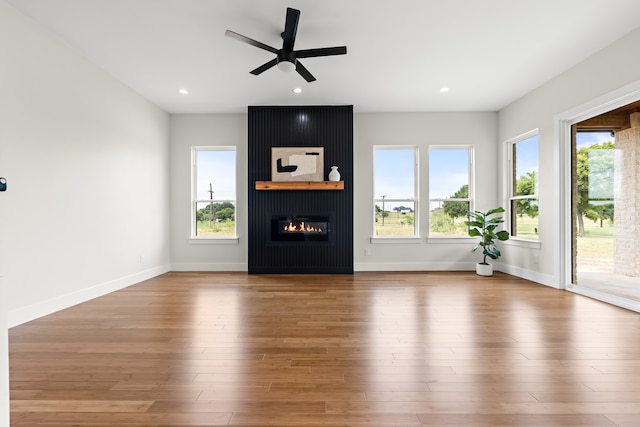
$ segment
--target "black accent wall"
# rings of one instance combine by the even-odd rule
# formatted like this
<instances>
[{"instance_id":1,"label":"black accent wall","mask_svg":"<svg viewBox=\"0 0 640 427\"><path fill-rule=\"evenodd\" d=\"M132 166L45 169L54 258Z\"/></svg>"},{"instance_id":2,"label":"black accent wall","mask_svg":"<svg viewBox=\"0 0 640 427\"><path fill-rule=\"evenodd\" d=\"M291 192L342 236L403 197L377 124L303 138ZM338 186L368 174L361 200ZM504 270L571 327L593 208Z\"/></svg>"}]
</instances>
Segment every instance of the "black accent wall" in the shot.
<instances>
[{"instance_id":1,"label":"black accent wall","mask_svg":"<svg viewBox=\"0 0 640 427\"><path fill-rule=\"evenodd\" d=\"M249 220L248 228L249 238L248 268L249 274L277 273L328 273L353 274L353 106L249 106L248 111L248 163L249 179L248 198ZM344 190L255 190L255 181L271 181L271 147L279 146L302 147L324 147L324 180L328 180L329 166L336 165L344 182ZM331 218L330 239L326 242L271 242L271 220L273 215L287 215L293 213L300 215L325 215Z\"/></svg>"}]
</instances>

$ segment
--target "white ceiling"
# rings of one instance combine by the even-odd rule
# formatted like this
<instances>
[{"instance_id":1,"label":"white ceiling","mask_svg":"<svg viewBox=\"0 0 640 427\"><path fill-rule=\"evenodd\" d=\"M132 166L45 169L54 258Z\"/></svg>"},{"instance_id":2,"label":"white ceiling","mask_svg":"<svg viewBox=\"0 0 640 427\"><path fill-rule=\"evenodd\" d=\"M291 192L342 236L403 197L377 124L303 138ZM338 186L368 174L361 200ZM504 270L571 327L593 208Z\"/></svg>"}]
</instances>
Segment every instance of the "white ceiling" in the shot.
<instances>
[{"instance_id":1,"label":"white ceiling","mask_svg":"<svg viewBox=\"0 0 640 427\"><path fill-rule=\"evenodd\" d=\"M18 9L52 31L91 60L149 100L170 113L246 112L247 105L302 105L351 104L357 112L497 111L640 25L640 1L632 0L310 0L8 0ZM274 67L257 77L248 72L271 59L271 53L226 37L225 30L229 29L279 49L282 43L280 36L284 26L286 6L301 10L295 49L303 49L347 45L348 55L305 59L303 63L318 80L309 84L296 73L285 73ZM189 95L179 95L179 88L189 89ZM294 87L303 88L303 94L291 93ZM450 87L449 93L439 93L443 86Z\"/></svg>"}]
</instances>

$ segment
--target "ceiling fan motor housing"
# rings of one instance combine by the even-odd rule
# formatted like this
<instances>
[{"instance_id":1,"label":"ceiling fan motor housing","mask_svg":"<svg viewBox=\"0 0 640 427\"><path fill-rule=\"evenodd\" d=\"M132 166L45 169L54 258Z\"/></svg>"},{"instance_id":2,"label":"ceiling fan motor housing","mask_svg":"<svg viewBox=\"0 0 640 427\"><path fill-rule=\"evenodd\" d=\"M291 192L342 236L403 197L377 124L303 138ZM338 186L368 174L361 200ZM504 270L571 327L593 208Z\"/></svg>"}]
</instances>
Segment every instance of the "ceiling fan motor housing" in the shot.
<instances>
[{"instance_id":1,"label":"ceiling fan motor housing","mask_svg":"<svg viewBox=\"0 0 640 427\"><path fill-rule=\"evenodd\" d=\"M296 58L294 52L290 51L280 50L277 55L277 64L278 68L284 71L293 71L296 67Z\"/></svg>"}]
</instances>

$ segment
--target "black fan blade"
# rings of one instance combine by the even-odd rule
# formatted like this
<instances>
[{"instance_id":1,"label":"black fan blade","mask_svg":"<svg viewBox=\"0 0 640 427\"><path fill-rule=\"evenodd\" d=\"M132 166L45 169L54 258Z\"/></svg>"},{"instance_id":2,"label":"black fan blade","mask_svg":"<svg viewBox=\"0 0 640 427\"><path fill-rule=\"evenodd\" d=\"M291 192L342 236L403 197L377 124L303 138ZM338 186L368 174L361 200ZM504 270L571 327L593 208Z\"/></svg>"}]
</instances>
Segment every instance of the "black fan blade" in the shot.
<instances>
[{"instance_id":1,"label":"black fan blade","mask_svg":"<svg viewBox=\"0 0 640 427\"><path fill-rule=\"evenodd\" d=\"M256 75L258 75L267 70L271 68L277 64L277 58L274 58L274 59L251 71L250 73Z\"/></svg>"},{"instance_id":2,"label":"black fan blade","mask_svg":"<svg viewBox=\"0 0 640 427\"><path fill-rule=\"evenodd\" d=\"M281 35L283 39L283 50L288 51L292 51L295 41L300 14L299 10L291 8L287 8L287 11L285 24L285 28Z\"/></svg>"},{"instance_id":3,"label":"black fan blade","mask_svg":"<svg viewBox=\"0 0 640 427\"><path fill-rule=\"evenodd\" d=\"M301 61L296 61L296 71L308 82L312 82L316 80L316 78L299 62Z\"/></svg>"},{"instance_id":4,"label":"black fan blade","mask_svg":"<svg viewBox=\"0 0 640 427\"><path fill-rule=\"evenodd\" d=\"M325 56L340 55L346 54L347 50L346 46L339 46L341 47L320 48L314 49L310 49L295 51L294 52L297 58L304 58Z\"/></svg>"},{"instance_id":5,"label":"black fan blade","mask_svg":"<svg viewBox=\"0 0 640 427\"><path fill-rule=\"evenodd\" d=\"M252 39L242 35L226 29L225 36L226 36L237 40L251 45L265 50L275 54L277 54L279 50L272 47Z\"/></svg>"}]
</instances>

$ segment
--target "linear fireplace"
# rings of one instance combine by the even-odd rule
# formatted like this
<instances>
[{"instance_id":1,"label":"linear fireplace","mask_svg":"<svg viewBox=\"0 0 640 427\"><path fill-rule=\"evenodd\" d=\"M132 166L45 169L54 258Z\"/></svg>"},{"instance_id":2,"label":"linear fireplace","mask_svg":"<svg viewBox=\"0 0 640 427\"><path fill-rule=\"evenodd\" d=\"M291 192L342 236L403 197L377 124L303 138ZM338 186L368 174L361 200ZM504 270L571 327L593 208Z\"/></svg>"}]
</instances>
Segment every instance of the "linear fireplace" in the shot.
<instances>
[{"instance_id":1,"label":"linear fireplace","mask_svg":"<svg viewBox=\"0 0 640 427\"><path fill-rule=\"evenodd\" d=\"M271 219L271 240L275 242L329 242L331 222L329 216L313 215L274 215Z\"/></svg>"}]
</instances>

